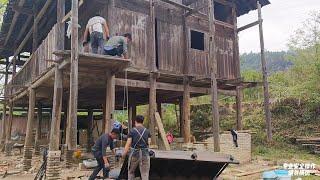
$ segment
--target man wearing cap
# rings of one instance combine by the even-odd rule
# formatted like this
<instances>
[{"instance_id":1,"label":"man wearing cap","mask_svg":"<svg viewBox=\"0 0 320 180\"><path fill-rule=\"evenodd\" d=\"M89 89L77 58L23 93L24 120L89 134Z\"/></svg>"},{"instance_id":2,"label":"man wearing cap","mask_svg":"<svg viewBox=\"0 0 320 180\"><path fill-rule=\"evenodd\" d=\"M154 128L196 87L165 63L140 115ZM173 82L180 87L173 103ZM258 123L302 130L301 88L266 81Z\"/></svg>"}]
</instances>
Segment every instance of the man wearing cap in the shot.
<instances>
[{"instance_id":1,"label":"man wearing cap","mask_svg":"<svg viewBox=\"0 0 320 180\"><path fill-rule=\"evenodd\" d=\"M98 163L98 165L94 170L90 177L89 176L89 180L93 180L96 179L97 174L99 173L102 168L103 172L103 177L106 178L109 176L110 166L109 162L106 155L106 148L109 146L112 151L114 148L113 140L116 139L120 132L119 133L119 129L113 128L115 129L112 129L111 133L106 133L99 137L92 148L93 154L96 159Z\"/></svg>"}]
</instances>

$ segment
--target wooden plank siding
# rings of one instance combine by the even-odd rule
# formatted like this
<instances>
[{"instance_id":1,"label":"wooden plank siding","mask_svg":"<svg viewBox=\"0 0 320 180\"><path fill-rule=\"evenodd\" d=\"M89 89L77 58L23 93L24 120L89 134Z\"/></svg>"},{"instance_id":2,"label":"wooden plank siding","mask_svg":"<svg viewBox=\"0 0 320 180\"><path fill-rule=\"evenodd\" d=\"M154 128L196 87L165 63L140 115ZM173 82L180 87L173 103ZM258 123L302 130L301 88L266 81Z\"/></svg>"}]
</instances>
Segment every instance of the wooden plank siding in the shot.
<instances>
[{"instance_id":1,"label":"wooden plank siding","mask_svg":"<svg viewBox=\"0 0 320 180\"><path fill-rule=\"evenodd\" d=\"M130 11L115 7L116 8L111 8L110 12L108 15L108 19L110 31L111 36L120 35L128 32L132 34L132 42L129 48L129 54L132 61L132 66L141 69L148 70L148 58L147 60L148 46L147 42L148 38L147 34L148 28L148 15L137 12Z\"/></svg>"},{"instance_id":2,"label":"wooden plank siding","mask_svg":"<svg viewBox=\"0 0 320 180\"><path fill-rule=\"evenodd\" d=\"M42 42L36 51L32 54L28 60L21 69L13 78L13 80L9 83L14 86L13 89L12 94L13 94L18 91L25 86L27 86L35 80L42 74L52 67L54 63L53 60L57 60L57 57L52 53L57 50L59 49L56 49L56 34L58 33L58 29L56 25L55 25L49 33L48 35ZM6 91L9 92L11 91Z\"/></svg>"},{"instance_id":3,"label":"wooden plank siding","mask_svg":"<svg viewBox=\"0 0 320 180\"><path fill-rule=\"evenodd\" d=\"M237 75L237 71L236 64L234 56L234 31L231 29L223 27L220 25L216 25L215 43L216 45L215 50L217 61L217 78L220 79L234 79L238 78Z\"/></svg>"},{"instance_id":4,"label":"wooden plank siding","mask_svg":"<svg viewBox=\"0 0 320 180\"><path fill-rule=\"evenodd\" d=\"M183 69L184 59L183 60L184 46L183 28L180 24L180 26L161 21L157 20L157 35L158 43L157 41L158 61L158 70L160 71L169 72L173 74L181 74L183 73Z\"/></svg>"}]
</instances>

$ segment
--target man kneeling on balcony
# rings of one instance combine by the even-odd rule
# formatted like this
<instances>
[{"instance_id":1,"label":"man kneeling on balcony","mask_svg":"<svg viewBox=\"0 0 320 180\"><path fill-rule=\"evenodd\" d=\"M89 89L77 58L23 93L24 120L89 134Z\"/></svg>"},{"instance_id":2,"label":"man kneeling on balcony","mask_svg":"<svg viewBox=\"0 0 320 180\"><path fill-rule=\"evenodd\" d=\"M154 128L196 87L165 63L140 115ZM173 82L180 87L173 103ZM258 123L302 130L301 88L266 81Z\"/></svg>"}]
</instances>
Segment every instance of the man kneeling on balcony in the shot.
<instances>
[{"instance_id":1,"label":"man kneeling on balcony","mask_svg":"<svg viewBox=\"0 0 320 180\"><path fill-rule=\"evenodd\" d=\"M99 15L97 13L97 15L93 17L88 21L84 35L84 40L83 44L84 44L88 43L88 39L89 39L91 48L91 52L97 54L103 54L103 50L105 39L106 41L109 37L109 29L105 19Z\"/></svg>"},{"instance_id":2,"label":"man kneeling on balcony","mask_svg":"<svg viewBox=\"0 0 320 180\"><path fill-rule=\"evenodd\" d=\"M127 33L122 36L114 36L109 39L106 43L104 47L105 54L108 55L114 56L118 56L122 58L128 59L128 45L132 40L132 35L129 33Z\"/></svg>"}]
</instances>

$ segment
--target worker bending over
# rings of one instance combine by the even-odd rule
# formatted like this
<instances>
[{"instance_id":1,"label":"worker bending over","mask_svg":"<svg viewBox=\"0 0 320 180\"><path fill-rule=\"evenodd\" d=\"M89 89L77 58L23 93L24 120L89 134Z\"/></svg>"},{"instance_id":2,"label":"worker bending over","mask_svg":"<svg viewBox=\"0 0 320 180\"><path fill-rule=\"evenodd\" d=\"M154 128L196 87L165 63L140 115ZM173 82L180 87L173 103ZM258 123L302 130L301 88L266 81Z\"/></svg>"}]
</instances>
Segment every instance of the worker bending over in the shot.
<instances>
[{"instance_id":1,"label":"worker bending over","mask_svg":"<svg viewBox=\"0 0 320 180\"><path fill-rule=\"evenodd\" d=\"M139 166L141 177L142 180L148 180L149 178L150 163L149 148L149 144L151 144L151 136L150 131L143 126L144 117L140 115L138 115L135 119L135 127L130 131L126 145L123 153L123 157L125 157L128 153L129 152L128 175L128 180L132 180L135 179L135 171L138 166Z\"/></svg>"},{"instance_id":2,"label":"worker bending over","mask_svg":"<svg viewBox=\"0 0 320 180\"><path fill-rule=\"evenodd\" d=\"M106 20L98 14L97 15L93 17L88 21L84 35L84 40L83 44L89 43L87 42L90 41L91 51L92 53L99 54L103 54L104 42L109 38L110 34L109 33L109 29Z\"/></svg>"},{"instance_id":3,"label":"worker bending over","mask_svg":"<svg viewBox=\"0 0 320 180\"><path fill-rule=\"evenodd\" d=\"M114 148L113 140L116 139L120 132L118 131L120 130L113 128L115 129L112 129L111 133L106 133L99 137L92 148L92 152L98 163L98 165L94 170L90 177L89 176L89 180L94 180L102 168L103 172L103 177L106 178L109 176L110 166L109 162L106 155L106 149L108 145L112 151Z\"/></svg>"},{"instance_id":4,"label":"worker bending over","mask_svg":"<svg viewBox=\"0 0 320 180\"><path fill-rule=\"evenodd\" d=\"M132 35L129 33L127 33L122 36L114 36L109 39L106 43L104 47L105 53L106 55L117 56L127 59L128 59L128 45L132 40Z\"/></svg>"}]
</instances>

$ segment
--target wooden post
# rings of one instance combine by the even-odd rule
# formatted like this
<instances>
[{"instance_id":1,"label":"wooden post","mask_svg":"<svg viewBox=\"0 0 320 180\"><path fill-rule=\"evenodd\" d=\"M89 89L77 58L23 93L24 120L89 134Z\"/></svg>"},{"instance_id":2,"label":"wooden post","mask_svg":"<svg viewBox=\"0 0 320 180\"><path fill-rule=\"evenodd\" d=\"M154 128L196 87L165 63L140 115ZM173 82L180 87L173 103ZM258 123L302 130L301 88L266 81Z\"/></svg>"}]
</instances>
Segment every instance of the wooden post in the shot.
<instances>
[{"instance_id":1,"label":"wooden post","mask_svg":"<svg viewBox=\"0 0 320 180\"><path fill-rule=\"evenodd\" d=\"M237 111L236 120L237 118L236 122L236 126L237 130L242 130L242 97L243 99L242 88L239 86L237 86L236 89L236 95L237 93L236 100L236 113Z\"/></svg>"},{"instance_id":2,"label":"wooden post","mask_svg":"<svg viewBox=\"0 0 320 180\"><path fill-rule=\"evenodd\" d=\"M263 77L264 95L264 105L266 121L267 133L267 141L270 142L272 141L272 131L271 114L269 104L270 104L269 99L269 92L268 77L267 70L265 53L264 46L264 39L262 22L263 22L261 9L261 5L258 0L257 2L258 12L259 30L260 37L261 55L261 60Z\"/></svg>"},{"instance_id":3,"label":"wooden post","mask_svg":"<svg viewBox=\"0 0 320 180\"><path fill-rule=\"evenodd\" d=\"M154 0L150 0L149 6L150 10L149 20L150 22L149 35L148 40L149 38L148 47L149 45L148 58L149 60L150 78L149 101L149 127L151 134L151 141L152 145L155 145L156 143L155 122L156 104L156 74L154 73L156 70L156 47L155 42L156 44L155 38L156 34L155 33L155 7Z\"/></svg>"},{"instance_id":4,"label":"wooden post","mask_svg":"<svg viewBox=\"0 0 320 180\"><path fill-rule=\"evenodd\" d=\"M180 137L184 137L185 136L184 133L184 126L185 122L184 124L183 111L183 100L181 97L179 100L179 115L180 129Z\"/></svg>"},{"instance_id":5,"label":"wooden post","mask_svg":"<svg viewBox=\"0 0 320 180\"><path fill-rule=\"evenodd\" d=\"M40 144L41 134L41 130L42 114L42 107L41 103L38 103L37 108L37 115L36 128L35 145L34 153L35 155L39 155L40 153L40 146L39 142Z\"/></svg>"},{"instance_id":6,"label":"wooden post","mask_svg":"<svg viewBox=\"0 0 320 180\"><path fill-rule=\"evenodd\" d=\"M87 152L91 152L91 146L94 140L93 139L92 133L93 125L93 109L88 109L88 120L87 135Z\"/></svg>"},{"instance_id":7,"label":"wooden post","mask_svg":"<svg viewBox=\"0 0 320 180\"><path fill-rule=\"evenodd\" d=\"M219 115L218 94L218 90L216 76L217 70L216 66L215 51L215 43L214 39L215 35L214 14L214 1L207 1L210 3L208 4L209 10L209 32L210 36L209 41L209 57L211 77L211 88L212 104L213 124L213 129L214 147L214 151L219 153L220 149L220 140L219 133L220 129L219 120Z\"/></svg>"},{"instance_id":8,"label":"wooden post","mask_svg":"<svg viewBox=\"0 0 320 180\"><path fill-rule=\"evenodd\" d=\"M14 102L10 102L9 107L9 116L7 120L6 133L6 142L5 147L6 155L10 155L11 153L11 132L12 128L13 114Z\"/></svg>"},{"instance_id":9,"label":"wooden post","mask_svg":"<svg viewBox=\"0 0 320 180\"><path fill-rule=\"evenodd\" d=\"M58 179L60 175L61 168L60 164L61 152L59 149L60 143L60 135L61 113L62 108L63 86L63 71L59 69L58 64L56 64L55 67L54 95L53 100L52 118L51 125L49 145L49 149L47 163L47 168L46 175L47 179ZM57 0L57 20L59 27L59 31L58 36L55 43L57 49L64 49L64 24L60 20L64 17L65 11L65 0ZM74 82L74 68L77 73L77 60L75 64L74 55L75 57L74 51L78 49L78 43L75 48L74 43L74 36L73 39L71 47L71 65L70 86L73 87L74 83L77 87L77 82L78 81ZM77 6L78 1L76 1L76 12L77 14L78 4ZM73 20L72 28L73 32L75 26ZM74 89L70 88L71 94ZM74 96L70 95L71 100ZM72 6L74 5L74 1L72 1ZM75 17L76 21L77 21L77 16ZM78 31L75 35L77 36ZM74 67L76 63L76 68ZM71 10L74 11L74 9Z\"/></svg>"},{"instance_id":10,"label":"wooden post","mask_svg":"<svg viewBox=\"0 0 320 180\"><path fill-rule=\"evenodd\" d=\"M78 26L78 0L72 0L72 11L71 22L72 26L71 41L71 62L70 83L70 87L69 108L69 119L67 129L67 133L68 138L67 147L68 149L66 161L67 166L72 165L68 163L72 161L72 155L75 150L76 150L77 146L77 116L78 94L78 61L79 57Z\"/></svg>"},{"instance_id":11,"label":"wooden post","mask_svg":"<svg viewBox=\"0 0 320 180\"><path fill-rule=\"evenodd\" d=\"M162 106L161 102L158 102L157 105L157 111L159 114L162 119L162 108L161 104Z\"/></svg>"},{"instance_id":12,"label":"wooden post","mask_svg":"<svg viewBox=\"0 0 320 180\"><path fill-rule=\"evenodd\" d=\"M135 123L134 120L135 122L136 112L136 104L135 97L133 93L132 92L129 96L129 104L128 115L129 119L128 117L128 122L129 130L130 130L134 127Z\"/></svg>"},{"instance_id":13,"label":"wooden post","mask_svg":"<svg viewBox=\"0 0 320 180\"><path fill-rule=\"evenodd\" d=\"M5 99L3 104L3 113L2 124L1 141L1 145L3 145L5 144L6 138L6 134L7 118L6 114L7 112L7 105L8 97L7 97L8 95L6 90L8 81L8 69L9 59L7 56L6 61L6 71L5 75L4 90L4 95ZM3 152L4 149L5 148L1 148ZM3 147L5 146L1 146Z\"/></svg>"},{"instance_id":14,"label":"wooden post","mask_svg":"<svg viewBox=\"0 0 320 180\"><path fill-rule=\"evenodd\" d=\"M241 77L240 70L240 66L239 62L240 64L239 47L239 40L237 28L237 9L235 5L235 3L232 8L232 13L234 25L234 47L233 45L234 50L233 53L234 51L234 56L233 56L235 64L234 66L236 75L236 78L240 78Z\"/></svg>"},{"instance_id":15,"label":"wooden post","mask_svg":"<svg viewBox=\"0 0 320 180\"><path fill-rule=\"evenodd\" d=\"M184 84L183 101L183 118L182 118L184 122L183 127L184 131L184 142L186 143L190 143L191 141L191 133L190 128L191 124L190 119L190 81L189 77L184 77Z\"/></svg>"},{"instance_id":16,"label":"wooden post","mask_svg":"<svg viewBox=\"0 0 320 180\"><path fill-rule=\"evenodd\" d=\"M107 71L106 78L106 95L105 118L105 133L107 133L111 131L111 122L113 118L113 114L115 109L115 75L111 71Z\"/></svg>"},{"instance_id":17,"label":"wooden post","mask_svg":"<svg viewBox=\"0 0 320 180\"><path fill-rule=\"evenodd\" d=\"M151 135L151 141L153 145L156 144L156 140L155 123L155 114L157 110L156 109L157 105L156 104L156 74L152 73L150 75L150 82L149 99L149 127Z\"/></svg>"},{"instance_id":18,"label":"wooden post","mask_svg":"<svg viewBox=\"0 0 320 180\"><path fill-rule=\"evenodd\" d=\"M23 162L23 169L24 171L28 171L31 167L32 156L33 144L33 132L34 114L35 102L36 96L35 91L34 89L30 89L29 92L29 99L28 116L25 141L24 147Z\"/></svg>"}]
</instances>

